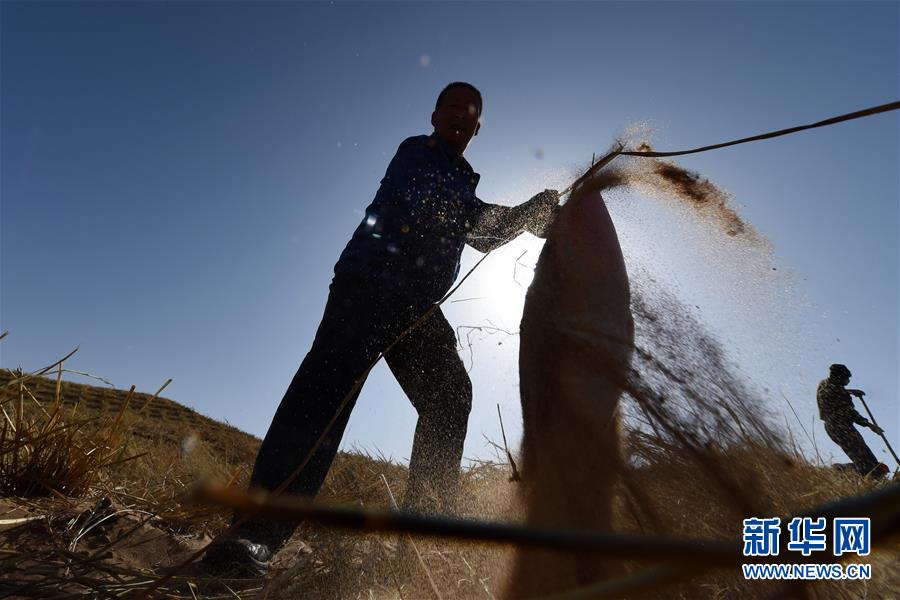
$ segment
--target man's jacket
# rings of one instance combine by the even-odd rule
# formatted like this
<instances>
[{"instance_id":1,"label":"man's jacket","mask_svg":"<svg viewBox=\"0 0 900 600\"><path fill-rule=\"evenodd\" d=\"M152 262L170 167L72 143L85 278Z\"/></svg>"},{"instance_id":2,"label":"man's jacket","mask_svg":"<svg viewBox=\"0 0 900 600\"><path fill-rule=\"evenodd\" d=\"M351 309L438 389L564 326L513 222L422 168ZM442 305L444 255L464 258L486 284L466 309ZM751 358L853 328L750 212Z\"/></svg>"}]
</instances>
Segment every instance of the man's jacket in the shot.
<instances>
[{"instance_id":1,"label":"man's jacket","mask_svg":"<svg viewBox=\"0 0 900 600\"><path fill-rule=\"evenodd\" d=\"M858 413L853 405L851 397L843 385L826 378L819 383L816 394L820 417L825 422L838 427L850 427L854 424L868 425L868 420Z\"/></svg>"},{"instance_id":2,"label":"man's jacket","mask_svg":"<svg viewBox=\"0 0 900 600\"><path fill-rule=\"evenodd\" d=\"M433 134L407 138L400 145L387 170L375 197L335 266L335 275L346 275L379 285L401 284L408 294L427 302L436 301L450 289L459 271L460 259L467 235L489 205L476 197L475 190L480 177L463 157L454 154L443 139Z\"/></svg>"}]
</instances>

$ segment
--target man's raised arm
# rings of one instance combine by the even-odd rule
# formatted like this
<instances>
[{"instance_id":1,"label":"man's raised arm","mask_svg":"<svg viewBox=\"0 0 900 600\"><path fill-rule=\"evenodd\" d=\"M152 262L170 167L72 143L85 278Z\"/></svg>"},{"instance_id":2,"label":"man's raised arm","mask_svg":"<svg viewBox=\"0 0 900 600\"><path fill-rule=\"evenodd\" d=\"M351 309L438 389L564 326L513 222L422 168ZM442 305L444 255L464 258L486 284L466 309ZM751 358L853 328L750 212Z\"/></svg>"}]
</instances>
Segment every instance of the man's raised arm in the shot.
<instances>
[{"instance_id":1,"label":"man's raised arm","mask_svg":"<svg viewBox=\"0 0 900 600\"><path fill-rule=\"evenodd\" d=\"M466 237L466 243L482 252L488 252L506 243L524 231L527 231L538 237L544 237L546 230L555 217L558 208L559 194L557 190L544 190L527 201L515 207L486 204Z\"/></svg>"}]
</instances>

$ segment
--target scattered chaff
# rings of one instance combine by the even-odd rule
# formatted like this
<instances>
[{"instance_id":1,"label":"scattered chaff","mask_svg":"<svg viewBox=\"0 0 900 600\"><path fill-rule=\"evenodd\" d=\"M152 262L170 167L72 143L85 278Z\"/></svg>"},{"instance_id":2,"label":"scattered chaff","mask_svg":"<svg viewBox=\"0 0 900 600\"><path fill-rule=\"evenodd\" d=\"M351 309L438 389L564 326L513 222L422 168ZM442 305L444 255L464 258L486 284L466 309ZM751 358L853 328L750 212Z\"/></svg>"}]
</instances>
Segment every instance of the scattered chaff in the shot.
<instances>
[{"instance_id":1,"label":"scattered chaff","mask_svg":"<svg viewBox=\"0 0 900 600\"><path fill-rule=\"evenodd\" d=\"M466 371L470 373L474 365L474 344L473 335L477 333L486 333L489 335L500 333L510 337L518 335L518 332L511 331L494 325L489 319L485 319L485 324L481 325L461 325L456 327L456 334L457 342L460 348L467 348L469 355L469 364ZM467 330L466 337L466 342L464 345L461 332Z\"/></svg>"}]
</instances>

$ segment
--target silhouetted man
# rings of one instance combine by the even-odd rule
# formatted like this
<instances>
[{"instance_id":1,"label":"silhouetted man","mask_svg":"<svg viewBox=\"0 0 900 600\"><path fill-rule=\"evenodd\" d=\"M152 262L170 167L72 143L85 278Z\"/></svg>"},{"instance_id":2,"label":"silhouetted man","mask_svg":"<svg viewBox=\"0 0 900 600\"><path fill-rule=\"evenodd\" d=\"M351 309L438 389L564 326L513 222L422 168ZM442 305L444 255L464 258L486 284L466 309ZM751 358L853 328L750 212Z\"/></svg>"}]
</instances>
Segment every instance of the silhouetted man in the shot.
<instances>
[{"instance_id":1,"label":"silhouetted man","mask_svg":"<svg viewBox=\"0 0 900 600\"><path fill-rule=\"evenodd\" d=\"M260 448L249 485L273 491L289 479L285 492L313 498L317 495L335 455L359 391L353 384L364 379L377 356L448 291L458 275L462 250L466 243L485 253L526 230L541 236L559 200L557 191L545 190L517 208L486 204L474 195L480 177L462 156L470 141L479 131L483 97L471 83L453 82L439 94L431 120L434 133L404 139L390 163L375 198L337 262L324 314L311 348L286 391ZM385 361L418 413L404 507L412 511L454 510L460 466L472 398L472 385L457 351L454 332L439 309L385 354ZM206 563L264 575L271 554L288 539L294 528L254 517L236 527L233 535L216 543L207 553ZM295 478L295 471L310 452L312 457Z\"/></svg>"},{"instance_id":2,"label":"silhouetted man","mask_svg":"<svg viewBox=\"0 0 900 600\"><path fill-rule=\"evenodd\" d=\"M819 383L816 395L820 416L829 437L845 451L859 474L865 476L875 471L879 466L879 462L854 426L856 424L869 428L877 434L883 433L881 429L857 412L853 405L851 395L861 396L865 394L861 390L844 388L850 382L851 372L844 364L832 364L829 368L829 377Z\"/></svg>"}]
</instances>

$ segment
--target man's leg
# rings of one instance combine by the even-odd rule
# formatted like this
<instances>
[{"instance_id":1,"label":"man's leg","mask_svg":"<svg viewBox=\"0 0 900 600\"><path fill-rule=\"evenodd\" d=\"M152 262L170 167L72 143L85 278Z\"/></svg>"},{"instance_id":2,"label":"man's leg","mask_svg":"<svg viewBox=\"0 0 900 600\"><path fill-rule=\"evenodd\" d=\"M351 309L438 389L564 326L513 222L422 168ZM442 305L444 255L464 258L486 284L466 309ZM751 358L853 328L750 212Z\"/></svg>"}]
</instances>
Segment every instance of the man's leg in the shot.
<instances>
[{"instance_id":1,"label":"man's leg","mask_svg":"<svg viewBox=\"0 0 900 600\"><path fill-rule=\"evenodd\" d=\"M851 425L846 426L832 427L826 424L826 431L835 443L839 445L842 449L852 461L858 473L864 476L870 473L878 466L879 462L867 445L860 433Z\"/></svg>"},{"instance_id":2,"label":"man's leg","mask_svg":"<svg viewBox=\"0 0 900 600\"><path fill-rule=\"evenodd\" d=\"M351 412L359 393L359 389L347 398L359 378L364 379L368 368L401 325L377 312L372 301L356 287L333 285L322 320L312 346L292 380L276 412L258 453L249 487L274 491L292 476L307 456L312 451L309 461L287 486L284 492L314 498L321 487L335 456ZM266 545L274 552L291 534L296 526L276 523L258 518L251 518L237 527L235 535ZM311 451L326 429L328 430L317 449ZM346 398L347 402L341 411L341 404ZM235 515L236 523L242 515ZM330 428L329 423L337 416Z\"/></svg>"},{"instance_id":3,"label":"man's leg","mask_svg":"<svg viewBox=\"0 0 900 600\"><path fill-rule=\"evenodd\" d=\"M435 311L427 321L403 340L385 357L388 365L419 414L410 460L408 484L403 509L414 511L434 510L434 496L445 512L455 513L459 473L472 398L471 382L456 349L456 341L452 328L440 311Z\"/></svg>"}]
</instances>

